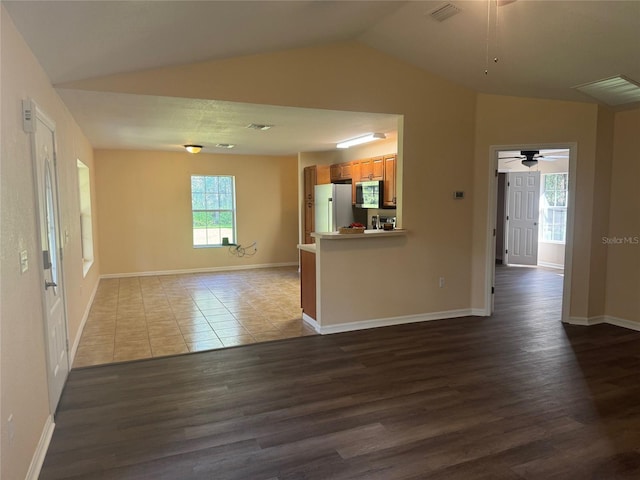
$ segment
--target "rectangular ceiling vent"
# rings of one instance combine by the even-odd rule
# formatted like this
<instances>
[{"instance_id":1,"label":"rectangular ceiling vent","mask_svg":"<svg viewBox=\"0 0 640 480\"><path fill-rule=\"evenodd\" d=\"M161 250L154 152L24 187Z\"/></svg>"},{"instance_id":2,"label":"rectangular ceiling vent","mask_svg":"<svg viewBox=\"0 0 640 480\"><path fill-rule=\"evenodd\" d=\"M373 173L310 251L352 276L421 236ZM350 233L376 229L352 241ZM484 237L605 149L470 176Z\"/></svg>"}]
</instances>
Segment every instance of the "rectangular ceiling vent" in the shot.
<instances>
[{"instance_id":1,"label":"rectangular ceiling vent","mask_svg":"<svg viewBox=\"0 0 640 480\"><path fill-rule=\"evenodd\" d=\"M263 131L267 130L273 127L273 125L265 124L260 124L252 123L248 125L247 126L246 128Z\"/></svg>"},{"instance_id":2,"label":"rectangular ceiling vent","mask_svg":"<svg viewBox=\"0 0 640 480\"><path fill-rule=\"evenodd\" d=\"M615 106L633 103L640 102L640 84L629 78L620 75L576 86L574 88L610 106Z\"/></svg>"},{"instance_id":3,"label":"rectangular ceiling vent","mask_svg":"<svg viewBox=\"0 0 640 480\"><path fill-rule=\"evenodd\" d=\"M461 9L455 5L451 3L446 3L433 10L428 14L435 20L441 22L459 13L460 13Z\"/></svg>"}]
</instances>

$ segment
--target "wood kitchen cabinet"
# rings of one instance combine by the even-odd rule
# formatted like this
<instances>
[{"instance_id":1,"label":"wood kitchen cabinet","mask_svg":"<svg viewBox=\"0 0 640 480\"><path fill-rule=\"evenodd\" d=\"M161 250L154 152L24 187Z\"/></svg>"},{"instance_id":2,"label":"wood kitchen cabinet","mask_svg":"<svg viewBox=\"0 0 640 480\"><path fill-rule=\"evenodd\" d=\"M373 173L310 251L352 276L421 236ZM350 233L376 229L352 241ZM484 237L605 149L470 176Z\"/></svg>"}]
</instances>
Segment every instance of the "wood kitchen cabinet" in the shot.
<instances>
[{"instance_id":1,"label":"wood kitchen cabinet","mask_svg":"<svg viewBox=\"0 0 640 480\"><path fill-rule=\"evenodd\" d=\"M303 242L306 244L313 243L313 239L310 234L314 231L315 214L314 207L314 189L317 179L317 170L315 166L304 167L304 213L303 217L304 225L304 237Z\"/></svg>"},{"instance_id":2,"label":"wood kitchen cabinet","mask_svg":"<svg viewBox=\"0 0 640 480\"><path fill-rule=\"evenodd\" d=\"M304 234L303 243L307 244L314 243L314 239L310 235L315 229L315 196L314 194L316 185L331 183L330 174L330 165L318 165L304 168L304 190L303 194L304 198L304 203L303 228Z\"/></svg>"},{"instance_id":3,"label":"wood kitchen cabinet","mask_svg":"<svg viewBox=\"0 0 640 480\"><path fill-rule=\"evenodd\" d=\"M388 207L396 207L397 183L396 173L397 163L397 155L385 155L383 159L384 166L383 201L383 206Z\"/></svg>"},{"instance_id":4,"label":"wood kitchen cabinet","mask_svg":"<svg viewBox=\"0 0 640 480\"><path fill-rule=\"evenodd\" d=\"M373 171L373 166L372 159L363 159L359 161L359 174L358 181L368 181L372 175Z\"/></svg>"},{"instance_id":5,"label":"wood kitchen cabinet","mask_svg":"<svg viewBox=\"0 0 640 480\"><path fill-rule=\"evenodd\" d=\"M370 159L364 159L359 161L360 168L358 181L384 180L384 161L383 157L375 157Z\"/></svg>"},{"instance_id":6,"label":"wood kitchen cabinet","mask_svg":"<svg viewBox=\"0 0 640 480\"><path fill-rule=\"evenodd\" d=\"M352 204L355 205L356 203L356 182L360 181L361 175L361 169L360 160L351 162L352 186Z\"/></svg>"},{"instance_id":7,"label":"wood kitchen cabinet","mask_svg":"<svg viewBox=\"0 0 640 480\"><path fill-rule=\"evenodd\" d=\"M339 182L345 180L352 180L352 162L346 162L344 163L331 165L330 170L330 174L331 182Z\"/></svg>"},{"instance_id":8,"label":"wood kitchen cabinet","mask_svg":"<svg viewBox=\"0 0 640 480\"><path fill-rule=\"evenodd\" d=\"M372 160L372 175L370 180L384 180L384 157L374 157Z\"/></svg>"},{"instance_id":9,"label":"wood kitchen cabinet","mask_svg":"<svg viewBox=\"0 0 640 480\"><path fill-rule=\"evenodd\" d=\"M315 320L316 316L316 254L304 250L300 250L300 272L301 294L301 306L304 313Z\"/></svg>"}]
</instances>

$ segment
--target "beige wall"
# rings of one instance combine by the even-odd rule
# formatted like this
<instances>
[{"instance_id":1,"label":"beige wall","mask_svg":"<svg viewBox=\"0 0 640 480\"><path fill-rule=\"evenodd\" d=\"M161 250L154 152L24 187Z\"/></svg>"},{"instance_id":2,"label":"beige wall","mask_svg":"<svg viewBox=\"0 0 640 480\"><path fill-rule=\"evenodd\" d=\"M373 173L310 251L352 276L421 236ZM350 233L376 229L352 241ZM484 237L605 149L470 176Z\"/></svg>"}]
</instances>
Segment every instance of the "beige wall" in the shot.
<instances>
[{"instance_id":1,"label":"beige wall","mask_svg":"<svg viewBox=\"0 0 640 480\"><path fill-rule=\"evenodd\" d=\"M484 279L486 262L487 238L488 187L494 164L490 156L490 147L500 145L554 144L567 144L575 142L577 146L575 189L576 200L575 211L573 257L581 259L591 259L593 246L594 202L593 194L596 181L596 150L598 126L598 105L588 104L479 94L476 121L475 177L473 199L474 203L473 244L473 291L472 304L477 308L484 308ZM580 261L573 264L570 315L577 317L588 317L592 261ZM596 263L601 262L602 258L596 257Z\"/></svg>"},{"instance_id":2,"label":"beige wall","mask_svg":"<svg viewBox=\"0 0 640 480\"><path fill-rule=\"evenodd\" d=\"M21 479L25 477L49 413L43 319L40 300L42 289L38 258L41 254L37 239L30 136L21 129L21 99L33 98L56 123L58 172L59 179L61 227L68 232L68 241L64 246L64 279L66 288L70 343L76 340L84 313L98 280L99 263L98 258L84 279L82 273L82 265L76 161L79 157L93 172L92 149L12 23L1 6L1 109L2 126L0 188L1 224L0 269L2 273L0 311L1 331L0 366L0 416L3 426L11 413L14 417L15 435L13 444L9 446L8 437L3 431L1 446L2 463L0 477L4 479ZM20 274L19 253L22 249L28 252L29 270Z\"/></svg>"},{"instance_id":3,"label":"beige wall","mask_svg":"<svg viewBox=\"0 0 640 480\"><path fill-rule=\"evenodd\" d=\"M640 189L637 184L640 177L640 109L616 113L615 119L614 145L608 237L622 239L622 243L610 243L607 247L608 268L606 278L606 314L617 318L640 323L640 243Z\"/></svg>"},{"instance_id":4,"label":"beige wall","mask_svg":"<svg viewBox=\"0 0 640 480\"><path fill-rule=\"evenodd\" d=\"M174 153L168 152L98 150L95 154L101 266L101 274L124 274L227 267L241 267L263 265L279 265L297 262L298 198L297 160L295 156L287 157ZM236 184L237 220L237 241L245 247L257 240L258 248L256 255L239 258L230 254L228 248L193 248L192 231L190 179L190 175L234 175Z\"/></svg>"}]
</instances>

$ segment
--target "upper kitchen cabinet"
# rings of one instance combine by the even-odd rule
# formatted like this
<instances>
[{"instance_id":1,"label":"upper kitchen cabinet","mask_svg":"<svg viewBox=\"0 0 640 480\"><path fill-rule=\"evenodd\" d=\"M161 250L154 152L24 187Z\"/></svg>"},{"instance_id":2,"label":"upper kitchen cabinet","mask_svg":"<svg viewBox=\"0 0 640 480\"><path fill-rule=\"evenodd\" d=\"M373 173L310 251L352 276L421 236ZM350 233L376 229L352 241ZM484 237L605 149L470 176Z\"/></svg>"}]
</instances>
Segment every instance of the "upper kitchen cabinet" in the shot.
<instances>
[{"instance_id":1,"label":"upper kitchen cabinet","mask_svg":"<svg viewBox=\"0 0 640 480\"><path fill-rule=\"evenodd\" d=\"M360 169L358 181L380 180L384 180L384 161L383 157L373 157L375 158L365 159L359 161Z\"/></svg>"},{"instance_id":2,"label":"upper kitchen cabinet","mask_svg":"<svg viewBox=\"0 0 640 480\"><path fill-rule=\"evenodd\" d=\"M384 193L383 198L383 206L388 207L396 207L397 194L396 163L397 155L386 155L383 157L384 169L384 178L383 189Z\"/></svg>"},{"instance_id":3,"label":"upper kitchen cabinet","mask_svg":"<svg viewBox=\"0 0 640 480\"><path fill-rule=\"evenodd\" d=\"M347 162L345 163L331 165L330 170L330 174L331 182L339 182L345 180L352 180L352 162Z\"/></svg>"}]
</instances>

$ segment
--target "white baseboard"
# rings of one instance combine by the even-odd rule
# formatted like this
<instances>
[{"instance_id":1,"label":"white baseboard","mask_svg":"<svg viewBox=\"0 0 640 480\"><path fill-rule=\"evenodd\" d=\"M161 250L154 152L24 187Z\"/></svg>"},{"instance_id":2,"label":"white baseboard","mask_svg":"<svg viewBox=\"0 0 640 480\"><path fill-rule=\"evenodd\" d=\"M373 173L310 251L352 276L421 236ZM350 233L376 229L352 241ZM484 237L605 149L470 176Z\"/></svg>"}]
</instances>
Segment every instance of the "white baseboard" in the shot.
<instances>
[{"instance_id":1,"label":"white baseboard","mask_svg":"<svg viewBox=\"0 0 640 480\"><path fill-rule=\"evenodd\" d=\"M40 473L55 427L51 414L49 415L45 422L41 436L33 456L26 476L26 480L38 480Z\"/></svg>"},{"instance_id":2,"label":"white baseboard","mask_svg":"<svg viewBox=\"0 0 640 480\"><path fill-rule=\"evenodd\" d=\"M304 313L302 313L302 318L304 322L313 328L316 332L320 333L320 327L316 320Z\"/></svg>"},{"instance_id":3,"label":"white baseboard","mask_svg":"<svg viewBox=\"0 0 640 480\"><path fill-rule=\"evenodd\" d=\"M563 264L558 264L540 261L538 261L537 265L543 267L551 268L556 269L564 270L564 268L565 268Z\"/></svg>"},{"instance_id":4,"label":"white baseboard","mask_svg":"<svg viewBox=\"0 0 640 480\"><path fill-rule=\"evenodd\" d=\"M354 331L365 329L404 324L428 321L473 316L472 309L462 309L458 310L454 310L415 315L411 315L367 320L330 325L323 326L319 326L319 333L326 334Z\"/></svg>"},{"instance_id":5,"label":"white baseboard","mask_svg":"<svg viewBox=\"0 0 640 480\"><path fill-rule=\"evenodd\" d=\"M631 330L640 331L640 322L611 316L605 315L604 318L606 323L624 328L631 329Z\"/></svg>"},{"instance_id":6,"label":"white baseboard","mask_svg":"<svg viewBox=\"0 0 640 480\"><path fill-rule=\"evenodd\" d=\"M595 316L593 317L570 317L564 322L569 324L576 325L588 326L600 324L605 322L604 316Z\"/></svg>"},{"instance_id":7,"label":"white baseboard","mask_svg":"<svg viewBox=\"0 0 640 480\"><path fill-rule=\"evenodd\" d=\"M71 350L68 354L69 362L69 366L73 365L75 357L85 325L88 319L89 314L100 282L97 281L90 296L89 301L85 309L76 337L73 342Z\"/></svg>"},{"instance_id":8,"label":"white baseboard","mask_svg":"<svg viewBox=\"0 0 640 480\"><path fill-rule=\"evenodd\" d=\"M473 316L482 316L486 317L491 315L489 311L487 309L473 308L469 310L471 311L470 315Z\"/></svg>"},{"instance_id":9,"label":"white baseboard","mask_svg":"<svg viewBox=\"0 0 640 480\"><path fill-rule=\"evenodd\" d=\"M199 268L157 271L133 272L126 273L104 274L100 276L101 279L130 277L149 276L171 275L195 273L202 273L224 271L243 270L269 268L281 267L298 266L298 262L285 262L283 263L263 264L247 265Z\"/></svg>"},{"instance_id":10,"label":"white baseboard","mask_svg":"<svg viewBox=\"0 0 640 480\"><path fill-rule=\"evenodd\" d=\"M640 331L640 322L607 315L599 315L601 316L585 317L570 317L565 323L576 325L589 326L605 323L612 325L637 331Z\"/></svg>"}]
</instances>

